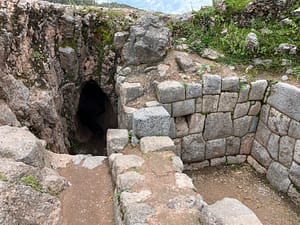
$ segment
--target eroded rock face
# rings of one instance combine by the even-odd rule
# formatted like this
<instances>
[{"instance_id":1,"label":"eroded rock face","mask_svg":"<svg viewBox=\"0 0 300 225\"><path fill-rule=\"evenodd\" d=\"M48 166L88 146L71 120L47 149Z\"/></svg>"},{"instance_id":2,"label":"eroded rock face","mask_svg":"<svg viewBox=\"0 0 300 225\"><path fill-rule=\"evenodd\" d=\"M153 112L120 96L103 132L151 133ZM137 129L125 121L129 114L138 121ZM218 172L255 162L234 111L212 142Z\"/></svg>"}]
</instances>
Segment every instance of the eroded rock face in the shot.
<instances>
[{"instance_id":1,"label":"eroded rock face","mask_svg":"<svg viewBox=\"0 0 300 225\"><path fill-rule=\"evenodd\" d=\"M1 20L0 46L3 50L0 54L0 99L4 100L16 118L10 117L6 110L6 119L10 119L4 124L13 125L18 125L16 121L20 122L22 126L27 126L40 138L45 139L53 152L67 153L71 141L75 139L76 124L74 123L78 104L81 85L84 81L91 79L95 80L111 101L116 109L116 97L114 89L113 75L116 69L116 53L111 50L114 28L107 23L109 19L95 9L90 12L81 12L82 8L75 9L69 6L40 1L0 1ZM104 40L103 33L110 32L108 36L111 40ZM121 20L115 23L119 25L126 21Z\"/></svg>"},{"instance_id":2,"label":"eroded rock face","mask_svg":"<svg viewBox=\"0 0 300 225\"><path fill-rule=\"evenodd\" d=\"M48 194L39 192L34 190L30 187L22 185L12 185L6 182L0 181L0 223L4 225L19 224L30 224L53 225L58 225L60 216L60 203L58 199Z\"/></svg>"}]
</instances>

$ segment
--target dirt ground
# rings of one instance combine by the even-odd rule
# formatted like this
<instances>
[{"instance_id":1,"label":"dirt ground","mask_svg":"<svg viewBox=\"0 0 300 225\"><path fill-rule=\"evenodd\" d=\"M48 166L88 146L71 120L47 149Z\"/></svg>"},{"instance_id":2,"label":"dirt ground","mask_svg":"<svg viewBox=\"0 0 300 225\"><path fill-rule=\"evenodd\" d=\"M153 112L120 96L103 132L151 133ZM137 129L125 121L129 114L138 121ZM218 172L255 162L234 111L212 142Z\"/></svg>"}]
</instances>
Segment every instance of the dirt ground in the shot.
<instances>
[{"instance_id":1,"label":"dirt ground","mask_svg":"<svg viewBox=\"0 0 300 225\"><path fill-rule=\"evenodd\" d=\"M202 169L196 172L187 172L188 175L192 177L195 185L198 191L203 197L208 204L211 204L226 197L231 197L239 200L248 207L253 210L264 225L300 225L300 206L296 206L285 196L275 191L267 182L263 177L258 174L248 165L244 165L242 166L237 166L211 167Z\"/></svg>"},{"instance_id":2,"label":"dirt ground","mask_svg":"<svg viewBox=\"0 0 300 225\"><path fill-rule=\"evenodd\" d=\"M109 172L108 162L106 160L105 163L92 170L87 169L80 166L76 166L72 165L66 168L60 170L60 174L66 178L72 185L63 192L60 196L63 212L61 225L114 225L113 200L113 186Z\"/></svg>"}]
</instances>

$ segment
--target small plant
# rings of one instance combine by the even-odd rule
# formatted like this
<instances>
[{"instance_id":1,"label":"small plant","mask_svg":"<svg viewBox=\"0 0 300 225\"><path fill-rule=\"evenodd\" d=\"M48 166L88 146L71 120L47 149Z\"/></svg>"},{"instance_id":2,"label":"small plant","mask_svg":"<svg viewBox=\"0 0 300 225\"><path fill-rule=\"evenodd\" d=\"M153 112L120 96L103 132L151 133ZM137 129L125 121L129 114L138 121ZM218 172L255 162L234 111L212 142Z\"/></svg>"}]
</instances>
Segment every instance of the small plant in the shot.
<instances>
[{"instance_id":1,"label":"small plant","mask_svg":"<svg viewBox=\"0 0 300 225\"><path fill-rule=\"evenodd\" d=\"M42 52L34 50L32 53L32 58L33 56L34 60L39 62L40 61L44 60L45 57Z\"/></svg>"},{"instance_id":2,"label":"small plant","mask_svg":"<svg viewBox=\"0 0 300 225\"><path fill-rule=\"evenodd\" d=\"M5 182L9 180L7 179L6 175L0 172L0 179L1 181L5 181Z\"/></svg>"},{"instance_id":3,"label":"small plant","mask_svg":"<svg viewBox=\"0 0 300 225\"><path fill-rule=\"evenodd\" d=\"M132 130L131 129L128 133L128 137L130 142L131 142L133 135L134 135Z\"/></svg>"},{"instance_id":4,"label":"small plant","mask_svg":"<svg viewBox=\"0 0 300 225\"><path fill-rule=\"evenodd\" d=\"M242 89L246 88L247 84L247 82L240 82L239 85L240 89L242 90Z\"/></svg>"},{"instance_id":5,"label":"small plant","mask_svg":"<svg viewBox=\"0 0 300 225\"><path fill-rule=\"evenodd\" d=\"M228 8L228 10L232 13L236 13L241 11L253 0L225 0L225 3Z\"/></svg>"},{"instance_id":6,"label":"small plant","mask_svg":"<svg viewBox=\"0 0 300 225\"><path fill-rule=\"evenodd\" d=\"M293 76L297 79L298 82L300 79L300 66L297 66L293 68L293 74L292 72Z\"/></svg>"},{"instance_id":7,"label":"small plant","mask_svg":"<svg viewBox=\"0 0 300 225\"><path fill-rule=\"evenodd\" d=\"M30 175L26 176L24 176L20 179L20 183L25 185L28 186L29 186L35 190L40 192L43 193L46 191L44 190L43 190L42 186L39 182L34 176Z\"/></svg>"}]
</instances>

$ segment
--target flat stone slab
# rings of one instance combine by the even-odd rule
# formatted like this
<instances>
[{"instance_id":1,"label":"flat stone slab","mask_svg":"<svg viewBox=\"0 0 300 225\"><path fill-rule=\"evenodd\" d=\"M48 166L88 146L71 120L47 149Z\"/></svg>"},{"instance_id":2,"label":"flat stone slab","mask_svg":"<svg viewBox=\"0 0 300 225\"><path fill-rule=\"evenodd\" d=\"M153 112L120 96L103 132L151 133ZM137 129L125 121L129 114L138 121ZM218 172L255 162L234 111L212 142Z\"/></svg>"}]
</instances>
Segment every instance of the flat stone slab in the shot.
<instances>
[{"instance_id":1,"label":"flat stone slab","mask_svg":"<svg viewBox=\"0 0 300 225\"><path fill-rule=\"evenodd\" d=\"M160 106L156 107L144 108L138 110L133 113L133 129L134 133L137 137L154 136L168 136L170 129L170 114L166 111L164 107Z\"/></svg>"},{"instance_id":2,"label":"flat stone slab","mask_svg":"<svg viewBox=\"0 0 300 225\"><path fill-rule=\"evenodd\" d=\"M150 137L143 137L140 141L140 148L142 152L146 153L156 151L175 151L175 146L173 141L170 137L164 136L154 136Z\"/></svg>"},{"instance_id":3,"label":"flat stone slab","mask_svg":"<svg viewBox=\"0 0 300 225\"><path fill-rule=\"evenodd\" d=\"M91 157L87 157L84 161L82 165L82 167L89 169L93 169L103 164L104 160L108 159L107 158L106 156L89 156Z\"/></svg>"},{"instance_id":4,"label":"flat stone slab","mask_svg":"<svg viewBox=\"0 0 300 225\"><path fill-rule=\"evenodd\" d=\"M254 213L254 212L244 205L239 201L235 199L229 198L225 198L211 205L204 206L200 213L200 220L203 225L263 225Z\"/></svg>"},{"instance_id":5,"label":"flat stone slab","mask_svg":"<svg viewBox=\"0 0 300 225\"><path fill-rule=\"evenodd\" d=\"M300 118L300 107L295 107L300 105L300 89L294 86L284 83L279 83L271 87L271 94L269 98L268 99L268 104L269 104L283 113L294 119L299 122Z\"/></svg>"},{"instance_id":6,"label":"flat stone slab","mask_svg":"<svg viewBox=\"0 0 300 225\"><path fill-rule=\"evenodd\" d=\"M45 156L45 147L46 143L36 137L25 127L21 128L6 126L0 126L0 157L9 158L13 158L14 160L19 161L32 166L39 167L44 167L45 163L44 154Z\"/></svg>"}]
</instances>

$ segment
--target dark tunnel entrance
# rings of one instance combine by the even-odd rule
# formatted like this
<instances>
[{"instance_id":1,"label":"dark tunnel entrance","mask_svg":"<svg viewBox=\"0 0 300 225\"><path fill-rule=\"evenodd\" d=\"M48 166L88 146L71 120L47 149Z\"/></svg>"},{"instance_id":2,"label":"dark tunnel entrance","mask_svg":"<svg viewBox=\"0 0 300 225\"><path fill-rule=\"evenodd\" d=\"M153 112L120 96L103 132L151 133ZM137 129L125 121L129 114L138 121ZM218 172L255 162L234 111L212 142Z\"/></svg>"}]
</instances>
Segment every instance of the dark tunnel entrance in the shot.
<instances>
[{"instance_id":1,"label":"dark tunnel entrance","mask_svg":"<svg viewBox=\"0 0 300 225\"><path fill-rule=\"evenodd\" d=\"M77 149L72 153L79 154L106 155L106 133L107 129L112 128L117 128L117 115L114 111L110 101L106 94L100 88L96 81L91 80L84 83L80 96L79 103L76 116L77 120L77 124L76 137L78 144Z\"/></svg>"}]
</instances>

